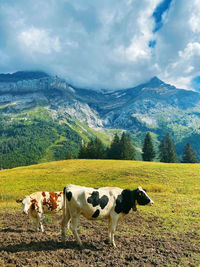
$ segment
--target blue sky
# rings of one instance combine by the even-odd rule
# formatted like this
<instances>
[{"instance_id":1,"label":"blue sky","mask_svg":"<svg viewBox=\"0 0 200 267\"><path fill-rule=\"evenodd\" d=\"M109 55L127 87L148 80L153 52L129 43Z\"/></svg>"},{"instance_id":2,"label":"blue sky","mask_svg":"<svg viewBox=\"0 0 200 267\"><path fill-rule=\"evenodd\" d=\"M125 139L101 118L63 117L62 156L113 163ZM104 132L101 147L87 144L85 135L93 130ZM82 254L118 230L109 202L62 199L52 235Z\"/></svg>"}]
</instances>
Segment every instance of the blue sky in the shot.
<instances>
[{"instance_id":1,"label":"blue sky","mask_svg":"<svg viewBox=\"0 0 200 267\"><path fill-rule=\"evenodd\" d=\"M115 89L131 87L148 80L153 76L157 76L164 81L180 88L191 89L199 88L200 66L200 0L189 1L171 0L100 0L33 0L0 0L0 72L4 73L22 70L43 70L64 78L69 82L77 86L97 89L102 88Z\"/></svg>"}]
</instances>

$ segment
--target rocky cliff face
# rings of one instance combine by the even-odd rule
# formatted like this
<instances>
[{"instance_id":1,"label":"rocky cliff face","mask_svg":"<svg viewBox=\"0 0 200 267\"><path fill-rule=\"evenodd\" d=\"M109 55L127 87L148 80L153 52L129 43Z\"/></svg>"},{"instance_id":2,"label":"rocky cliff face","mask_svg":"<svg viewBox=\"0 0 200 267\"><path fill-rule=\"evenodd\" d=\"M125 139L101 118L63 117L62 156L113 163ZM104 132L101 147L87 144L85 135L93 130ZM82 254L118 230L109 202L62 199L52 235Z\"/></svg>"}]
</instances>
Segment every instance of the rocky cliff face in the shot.
<instances>
[{"instance_id":1,"label":"rocky cliff face","mask_svg":"<svg viewBox=\"0 0 200 267\"><path fill-rule=\"evenodd\" d=\"M133 88L115 91L108 91L104 90L98 91L77 88L66 83L66 81L59 78L50 76L42 72L19 72L14 74L0 75L0 110L2 114L6 114L19 113L40 106L44 107L51 111L54 116L61 116L63 120L66 117L72 117L97 130L108 129L118 129L127 130L137 135L138 133L142 134L149 130L155 133L158 137L158 139L168 131L172 133L177 143L184 138L189 138L193 132L199 135L200 119L200 93L192 91L181 90L163 82L155 77L148 82Z\"/></svg>"},{"instance_id":2,"label":"rocky cliff face","mask_svg":"<svg viewBox=\"0 0 200 267\"><path fill-rule=\"evenodd\" d=\"M164 83L156 78L154 78L147 83L133 88L115 92L109 94L110 104L109 106L103 105L99 112L103 117L106 125L117 128L123 128L131 130L136 129L142 125L151 128L159 127L165 121L166 123L177 119L182 114L189 124L191 112L195 118L199 121L200 115L200 94L197 92L189 91L178 89L173 86Z\"/></svg>"},{"instance_id":3,"label":"rocky cliff face","mask_svg":"<svg viewBox=\"0 0 200 267\"><path fill-rule=\"evenodd\" d=\"M26 71L24 76L21 74L17 80L11 75L7 76L3 75L3 78L0 74L0 103L1 111L4 113L22 112L26 110L34 108L38 106L43 106L53 111L63 114L67 114L87 124L91 127L103 127L102 123L98 116L97 112L88 106L87 102L79 101L77 98L77 94L75 89L69 85L63 80L57 77L53 77L46 75L40 76L34 73L32 80L29 74L27 79Z\"/></svg>"}]
</instances>

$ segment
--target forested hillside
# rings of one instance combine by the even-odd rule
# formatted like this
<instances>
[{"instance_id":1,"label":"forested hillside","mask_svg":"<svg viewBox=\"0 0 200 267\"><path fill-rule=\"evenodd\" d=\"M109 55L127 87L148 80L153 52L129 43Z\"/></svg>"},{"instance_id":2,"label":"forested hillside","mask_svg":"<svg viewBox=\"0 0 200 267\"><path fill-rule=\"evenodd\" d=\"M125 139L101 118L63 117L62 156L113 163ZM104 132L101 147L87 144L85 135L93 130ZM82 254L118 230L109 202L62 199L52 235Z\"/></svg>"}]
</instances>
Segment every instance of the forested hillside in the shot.
<instances>
[{"instance_id":1,"label":"forested hillside","mask_svg":"<svg viewBox=\"0 0 200 267\"><path fill-rule=\"evenodd\" d=\"M46 158L46 160L57 160L66 159L67 152L70 151L70 152L74 158L77 154L81 140L81 137L66 124L59 124L51 122L47 122L43 120L36 119L29 123L20 122L11 124L9 126L3 125L0 130L0 137L1 159L1 168L11 168L16 166L20 166L34 164L39 162Z\"/></svg>"}]
</instances>

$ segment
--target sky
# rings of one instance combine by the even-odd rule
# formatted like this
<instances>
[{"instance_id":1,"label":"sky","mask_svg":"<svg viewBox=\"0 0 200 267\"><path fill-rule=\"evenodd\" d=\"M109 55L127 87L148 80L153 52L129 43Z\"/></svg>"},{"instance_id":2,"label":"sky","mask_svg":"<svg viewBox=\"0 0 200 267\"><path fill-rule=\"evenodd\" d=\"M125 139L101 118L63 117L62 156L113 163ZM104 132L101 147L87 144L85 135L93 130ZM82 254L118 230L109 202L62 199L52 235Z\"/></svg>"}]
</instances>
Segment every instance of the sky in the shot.
<instances>
[{"instance_id":1,"label":"sky","mask_svg":"<svg viewBox=\"0 0 200 267\"><path fill-rule=\"evenodd\" d=\"M187 1L173 0L42 0L0 0L0 73L10 73L21 70L42 70L53 75L57 75L73 85L85 88L103 89L120 89L132 87L145 82L155 75L165 82L184 89L200 89L200 0Z\"/></svg>"}]
</instances>

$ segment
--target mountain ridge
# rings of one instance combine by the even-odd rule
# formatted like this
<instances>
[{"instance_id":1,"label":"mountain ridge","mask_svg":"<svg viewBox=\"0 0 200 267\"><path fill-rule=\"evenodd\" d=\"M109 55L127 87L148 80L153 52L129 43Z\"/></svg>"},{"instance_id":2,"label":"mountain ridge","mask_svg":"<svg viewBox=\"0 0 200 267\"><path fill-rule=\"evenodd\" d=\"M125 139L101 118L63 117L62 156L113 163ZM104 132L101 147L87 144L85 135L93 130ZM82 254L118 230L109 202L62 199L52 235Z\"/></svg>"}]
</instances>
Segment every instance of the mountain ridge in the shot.
<instances>
[{"instance_id":1,"label":"mountain ridge","mask_svg":"<svg viewBox=\"0 0 200 267\"><path fill-rule=\"evenodd\" d=\"M15 120L20 116L25 120L27 114L41 107L46 110L51 121L61 124L67 124L74 131L78 131L78 135L86 139L96 135L100 132L107 136L108 140L114 132L128 131L131 135L133 142L138 149L141 149L144 136L147 131L151 131L156 146L168 131L171 134L178 150L179 159L185 143L188 139L194 147L195 144L199 159L200 157L200 148L196 146L198 140L200 135L200 93L191 90L177 89L175 86L165 83L156 77L152 77L149 81L134 87L115 91L103 90L96 91L89 89L79 88L67 83L64 79L41 72L30 72L17 72L13 74L0 74L0 112L2 117L9 116L10 121ZM88 135L89 128L96 131ZM81 123L80 127L77 125Z\"/></svg>"}]
</instances>

